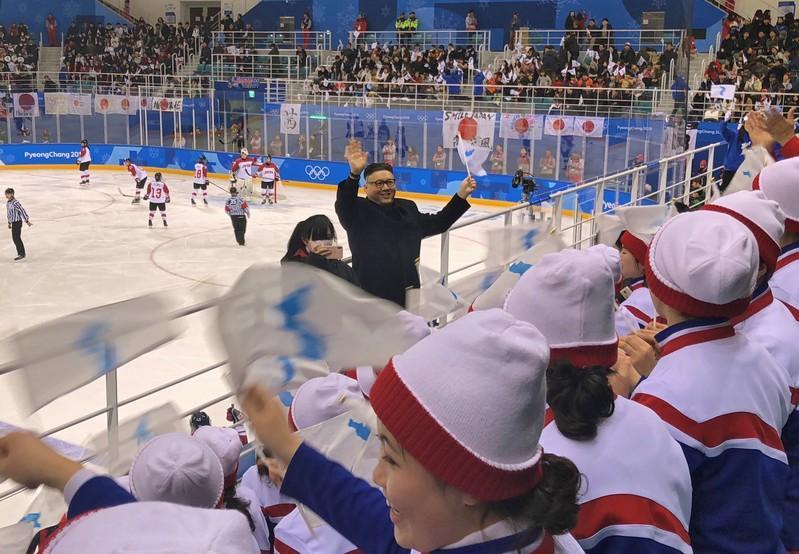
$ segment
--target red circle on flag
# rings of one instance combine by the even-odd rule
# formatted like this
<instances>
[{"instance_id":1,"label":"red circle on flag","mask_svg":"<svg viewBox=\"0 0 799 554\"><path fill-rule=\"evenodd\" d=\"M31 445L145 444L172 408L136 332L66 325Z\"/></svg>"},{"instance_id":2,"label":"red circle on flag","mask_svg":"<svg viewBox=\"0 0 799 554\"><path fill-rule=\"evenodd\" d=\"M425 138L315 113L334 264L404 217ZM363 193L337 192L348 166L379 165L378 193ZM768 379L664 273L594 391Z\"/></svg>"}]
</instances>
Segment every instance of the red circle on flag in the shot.
<instances>
[{"instance_id":1,"label":"red circle on flag","mask_svg":"<svg viewBox=\"0 0 799 554\"><path fill-rule=\"evenodd\" d=\"M80 107L81 103L81 101L77 99L73 99L73 106L77 108Z\"/></svg>"},{"instance_id":2,"label":"red circle on flag","mask_svg":"<svg viewBox=\"0 0 799 554\"><path fill-rule=\"evenodd\" d=\"M103 97L100 101L100 106L101 110L107 110L109 106L109 102L108 99L104 98Z\"/></svg>"},{"instance_id":3,"label":"red circle on flag","mask_svg":"<svg viewBox=\"0 0 799 554\"><path fill-rule=\"evenodd\" d=\"M564 120L560 119L557 119L552 122L552 127L555 131L559 131L564 130L566 125Z\"/></svg>"},{"instance_id":4,"label":"red circle on flag","mask_svg":"<svg viewBox=\"0 0 799 554\"><path fill-rule=\"evenodd\" d=\"M526 133L529 129L529 123L527 118L518 118L514 123L514 129L519 133Z\"/></svg>"},{"instance_id":5,"label":"red circle on flag","mask_svg":"<svg viewBox=\"0 0 799 554\"><path fill-rule=\"evenodd\" d=\"M28 93L24 93L19 96L18 105L24 110L32 110L36 104L36 101L32 94Z\"/></svg>"},{"instance_id":6,"label":"red circle on flag","mask_svg":"<svg viewBox=\"0 0 799 554\"><path fill-rule=\"evenodd\" d=\"M477 132L478 126L476 120L470 117L466 117L460 121L458 127L458 131L461 137L465 140L470 141L474 140L477 136Z\"/></svg>"},{"instance_id":7,"label":"red circle on flag","mask_svg":"<svg viewBox=\"0 0 799 554\"><path fill-rule=\"evenodd\" d=\"M148 101L146 97L144 97L140 99L140 104L142 108L147 108L148 106Z\"/></svg>"},{"instance_id":8,"label":"red circle on flag","mask_svg":"<svg viewBox=\"0 0 799 554\"><path fill-rule=\"evenodd\" d=\"M126 111L130 110L130 102L127 98L123 98L120 103L122 109Z\"/></svg>"},{"instance_id":9,"label":"red circle on flag","mask_svg":"<svg viewBox=\"0 0 799 554\"><path fill-rule=\"evenodd\" d=\"M160 104L160 109L163 110L167 110L169 106L169 103L167 99L161 99Z\"/></svg>"},{"instance_id":10,"label":"red circle on flag","mask_svg":"<svg viewBox=\"0 0 799 554\"><path fill-rule=\"evenodd\" d=\"M582 130L586 133L592 133L595 129L595 125L592 121L588 120L587 120L582 123Z\"/></svg>"}]
</instances>

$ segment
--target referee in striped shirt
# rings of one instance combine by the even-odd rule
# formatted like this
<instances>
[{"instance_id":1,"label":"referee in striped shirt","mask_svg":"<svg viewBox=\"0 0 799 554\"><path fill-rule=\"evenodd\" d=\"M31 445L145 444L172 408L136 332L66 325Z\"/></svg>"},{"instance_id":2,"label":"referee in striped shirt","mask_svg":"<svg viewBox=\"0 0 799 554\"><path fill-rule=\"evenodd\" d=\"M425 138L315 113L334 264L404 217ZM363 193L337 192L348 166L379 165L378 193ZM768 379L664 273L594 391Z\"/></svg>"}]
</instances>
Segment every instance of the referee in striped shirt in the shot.
<instances>
[{"instance_id":1,"label":"referee in striped shirt","mask_svg":"<svg viewBox=\"0 0 799 554\"><path fill-rule=\"evenodd\" d=\"M26 256L24 245L21 238L22 225L23 221L29 226L32 225L26 212L19 201L14 198L14 188L7 188L5 191L5 196L7 200L7 210L8 226L12 233L12 239L17 251L16 261L23 260Z\"/></svg>"}]
</instances>

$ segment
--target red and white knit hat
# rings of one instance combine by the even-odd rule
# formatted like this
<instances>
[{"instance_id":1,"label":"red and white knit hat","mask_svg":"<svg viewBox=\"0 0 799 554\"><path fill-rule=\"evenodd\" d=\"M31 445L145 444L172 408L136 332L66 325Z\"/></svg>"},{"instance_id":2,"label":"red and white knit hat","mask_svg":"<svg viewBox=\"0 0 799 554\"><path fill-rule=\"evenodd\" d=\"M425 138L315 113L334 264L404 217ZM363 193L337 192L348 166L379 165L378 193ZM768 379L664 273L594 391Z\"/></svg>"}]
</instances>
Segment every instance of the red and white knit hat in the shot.
<instances>
[{"instance_id":1,"label":"red and white knit hat","mask_svg":"<svg viewBox=\"0 0 799 554\"><path fill-rule=\"evenodd\" d=\"M426 338L392 360L380 374L371 392L371 403L380 421L406 451L436 477L481 501L497 501L516 497L535 488L541 477L541 449L538 442L543 426L545 402L545 372L549 359L549 348L540 332L527 322L518 321L509 314L499 309L472 312Z\"/></svg>"},{"instance_id":2,"label":"red and white knit hat","mask_svg":"<svg viewBox=\"0 0 799 554\"><path fill-rule=\"evenodd\" d=\"M293 430L302 430L333 418L346 412L352 408L346 404L348 399L362 399L363 395L357 381L342 374L335 373L322 377L314 378L307 381L298 389L294 397L288 413L289 423Z\"/></svg>"},{"instance_id":3,"label":"red and white knit hat","mask_svg":"<svg viewBox=\"0 0 799 554\"><path fill-rule=\"evenodd\" d=\"M647 284L652 294L667 305L687 315L695 317L733 317L743 312L748 305L756 283L756 276L759 263L757 245L752 234L743 224L724 214L702 210L681 214L668 221L656 234L649 248L646 267Z\"/></svg>"},{"instance_id":4,"label":"red and white knit hat","mask_svg":"<svg viewBox=\"0 0 799 554\"><path fill-rule=\"evenodd\" d=\"M222 497L224 481L222 468L218 457L207 445L187 435L179 433L170 433L154 437L142 447L133 462L129 473L130 479L130 491L139 501L162 501L201 508L213 508L217 506Z\"/></svg>"},{"instance_id":5,"label":"red and white knit hat","mask_svg":"<svg viewBox=\"0 0 799 554\"><path fill-rule=\"evenodd\" d=\"M639 264L644 265L648 246L657 231L668 218L671 208L667 205L659 205L655 206L636 206L617 208L615 213L626 230L621 234L620 241L623 247L630 252Z\"/></svg>"},{"instance_id":6,"label":"red and white knit hat","mask_svg":"<svg viewBox=\"0 0 799 554\"><path fill-rule=\"evenodd\" d=\"M618 350L618 340L614 323L614 276L603 255L595 251L579 251L570 249L544 256L541 261L522 276L506 300L505 309L518 319L532 323L542 332L550 346L550 364L560 361L567 361L579 367L587 367L597 365L609 367L616 363Z\"/></svg>"},{"instance_id":7,"label":"red and white knit hat","mask_svg":"<svg viewBox=\"0 0 799 554\"><path fill-rule=\"evenodd\" d=\"M216 454L220 461L223 471L225 488L234 487L236 484L240 458L243 447L243 445L238 432L231 428L207 426L202 426L194 433L193 438L199 440L205 444Z\"/></svg>"},{"instance_id":8,"label":"red and white knit hat","mask_svg":"<svg viewBox=\"0 0 799 554\"><path fill-rule=\"evenodd\" d=\"M777 201L785 215L785 230L795 233L799 233L799 158L789 158L763 168L753 181L753 189L762 191L769 200Z\"/></svg>"},{"instance_id":9,"label":"red and white knit hat","mask_svg":"<svg viewBox=\"0 0 799 554\"><path fill-rule=\"evenodd\" d=\"M711 204L707 205L702 209L724 213L733 217L747 227L753 234L757 243L760 258L767 267L770 275L774 272L780 252L780 239L784 233L785 223L785 215L777 202L768 199L760 189L753 191L740 191L717 199Z\"/></svg>"}]
</instances>

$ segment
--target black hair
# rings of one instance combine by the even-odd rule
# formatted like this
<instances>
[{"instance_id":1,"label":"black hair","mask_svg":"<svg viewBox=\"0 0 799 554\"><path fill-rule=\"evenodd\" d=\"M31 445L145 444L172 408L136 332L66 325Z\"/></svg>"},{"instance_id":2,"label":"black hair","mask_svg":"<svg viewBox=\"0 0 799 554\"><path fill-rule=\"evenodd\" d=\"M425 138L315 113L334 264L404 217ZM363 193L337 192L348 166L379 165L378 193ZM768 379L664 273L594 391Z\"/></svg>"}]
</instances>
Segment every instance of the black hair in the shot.
<instances>
[{"instance_id":1,"label":"black hair","mask_svg":"<svg viewBox=\"0 0 799 554\"><path fill-rule=\"evenodd\" d=\"M211 426L211 421L207 413L202 411L192 413L190 420L190 426L193 431L203 426Z\"/></svg>"},{"instance_id":2,"label":"black hair","mask_svg":"<svg viewBox=\"0 0 799 554\"><path fill-rule=\"evenodd\" d=\"M547 369L547 402L552 410L558 430L568 438L580 441L587 441L595 438L602 419L612 416L614 409L614 394L608 378L614 371L604 366L578 367L571 363L563 361L555 363Z\"/></svg>"},{"instance_id":3,"label":"black hair","mask_svg":"<svg viewBox=\"0 0 799 554\"><path fill-rule=\"evenodd\" d=\"M379 171L390 171L393 175L393 168L390 164L377 162L377 163L368 164L364 170L364 178L366 179L373 173Z\"/></svg>"},{"instance_id":4,"label":"black hair","mask_svg":"<svg viewBox=\"0 0 799 554\"><path fill-rule=\"evenodd\" d=\"M157 181L159 181L162 179L162 175L160 172L156 172L154 175L154 179Z\"/></svg>"},{"instance_id":5,"label":"black hair","mask_svg":"<svg viewBox=\"0 0 799 554\"><path fill-rule=\"evenodd\" d=\"M9 187L5 189L5 194L9 194L14 195L15 193L14 189Z\"/></svg>"},{"instance_id":6,"label":"black hair","mask_svg":"<svg viewBox=\"0 0 799 554\"><path fill-rule=\"evenodd\" d=\"M337 238L335 229L330 219L324 215L314 215L298 223L295 227L288 241L286 253L280 262L290 261L294 258L297 251L306 249L303 240L334 240Z\"/></svg>"},{"instance_id":7,"label":"black hair","mask_svg":"<svg viewBox=\"0 0 799 554\"><path fill-rule=\"evenodd\" d=\"M226 487L223 492L223 503L226 509L239 511L241 513L245 516L252 532L255 532L255 524L253 519L248 510L250 502L240 497L236 496L236 489L235 485L230 487Z\"/></svg>"},{"instance_id":8,"label":"black hair","mask_svg":"<svg viewBox=\"0 0 799 554\"><path fill-rule=\"evenodd\" d=\"M498 515L504 519L509 519L523 528L540 527L551 535L559 535L567 532L576 525L579 508L577 497L581 482L580 472L571 460L552 454L543 454L540 462L542 466L542 478L536 487L527 493L510 499L486 504L486 515L490 512Z\"/></svg>"}]
</instances>

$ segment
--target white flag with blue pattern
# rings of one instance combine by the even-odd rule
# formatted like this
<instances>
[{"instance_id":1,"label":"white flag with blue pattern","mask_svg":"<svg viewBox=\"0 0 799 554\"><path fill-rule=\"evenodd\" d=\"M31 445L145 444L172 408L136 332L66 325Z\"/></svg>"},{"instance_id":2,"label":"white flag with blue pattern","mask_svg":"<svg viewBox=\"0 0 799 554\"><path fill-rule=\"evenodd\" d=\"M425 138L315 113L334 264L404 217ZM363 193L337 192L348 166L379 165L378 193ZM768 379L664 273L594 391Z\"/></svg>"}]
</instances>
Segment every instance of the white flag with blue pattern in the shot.
<instances>
[{"instance_id":1,"label":"white flag with blue pattern","mask_svg":"<svg viewBox=\"0 0 799 554\"><path fill-rule=\"evenodd\" d=\"M458 134L458 145L457 149L461 160L466 167L468 172L471 176L480 177L488 175L483 166L489 155L490 149L477 145L476 143L465 140Z\"/></svg>"},{"instance_id":2,"label":"white flag with blue pattern","mask_svg":"<svg viewBox=\"0 0 799 554\"><path fill-rule=\"evenodd\" d=\"M30 414L56 399L87 384L134 359L177 337L180 333L181 325L171 319L164 297L156 295L149 295L88 310L57 319L23 331L14 336L12 340L18 350L18 358L15 362L22 367L17 373L21 383L22 400Z\"/></svg>"},{"instance_id":3,"label":"white flag with blue pattern","mask_svg":"<svg viewBox=\"0 0 799 554\"><path fill-rule=\"evenodd\" d=\"M137 416L121 422L118 427L117 443L114 448L110 448L107 431L103 431L94 436L89 442L90 449L98 454L94 462L99 465L105 467L110 475L124 475L129 471L132 463L142 446L151 439L163 434L185 432L189 429L182 426L179 411L173 403L167 403L145 412Z\"/></svg>"},{"instance_id":4,"label":"white flag with blue pattern","mask_svg":"<svg viewBox=\"0 0 799 554\"><path fill-rule=\"evenodd\" d=\"M415 342L412 333L394 317L401 309L397 304L371 296L332 274L304 264L288 264L284 267L259 265L247 269L219 304L217 324L222 341L227 352L232 382L236 388L241 387L252 371L258 371L265 366L276 367L280 374L285 374L285 370L274 359L282 357L324 361L334 370L347 367L384 366L394 354L403 352ZM274 382L268 383L275 390Z\"/></svg>"},{"instance_id":5,"label":"white flag with blue pattern","mask_svg":"<svg viewBox=\"0 0 799 554\"><path fill-rule=\"evenodd\" d=\"M506 226L488 231L487 235L488 243L488 258L486 262L486 266L501 266L516 260L520 256L550 235L552 230L551 224L546 222L533 222L521 225Z\"/></svg>"}]
</instances>

